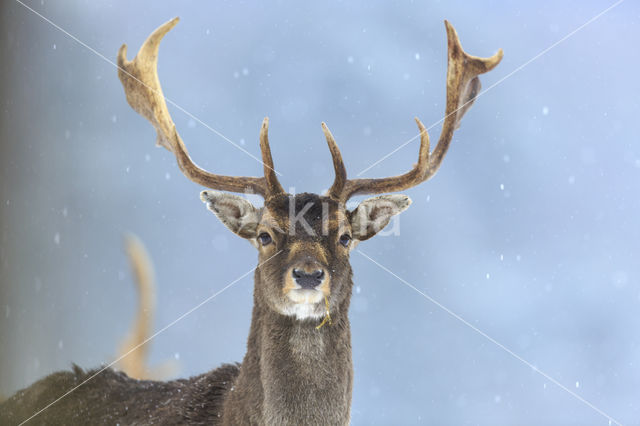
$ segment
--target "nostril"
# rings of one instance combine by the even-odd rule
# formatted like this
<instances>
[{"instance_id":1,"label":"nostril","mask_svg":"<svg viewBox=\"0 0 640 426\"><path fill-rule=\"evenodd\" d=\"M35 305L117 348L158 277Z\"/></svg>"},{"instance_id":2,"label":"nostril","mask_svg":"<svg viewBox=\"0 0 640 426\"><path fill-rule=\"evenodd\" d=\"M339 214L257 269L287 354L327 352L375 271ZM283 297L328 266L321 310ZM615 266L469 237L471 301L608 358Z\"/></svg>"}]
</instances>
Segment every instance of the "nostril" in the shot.
<instances>
[{"instance_id":1,"label":"nostril","mask_svg":"<svg viewBox=\"0 0 640 426\"><path fill-rule=\"evenodd\" d=\"M307 273L304 269L298 268L292 268L291 274L294 280L301 288L306 289L314 289L322 283L325 273L323 269L317 269Z\"/></svg>"}]
</instances>

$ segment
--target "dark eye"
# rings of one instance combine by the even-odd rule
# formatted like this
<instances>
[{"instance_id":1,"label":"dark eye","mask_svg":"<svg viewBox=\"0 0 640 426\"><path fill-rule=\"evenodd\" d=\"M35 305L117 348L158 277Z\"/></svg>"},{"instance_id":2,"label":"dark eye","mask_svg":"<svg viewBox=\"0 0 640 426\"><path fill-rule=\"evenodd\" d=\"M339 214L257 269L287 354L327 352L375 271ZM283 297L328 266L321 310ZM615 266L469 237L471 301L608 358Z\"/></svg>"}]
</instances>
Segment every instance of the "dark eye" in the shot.
<instances>
[{"instance_id":1,"label":"dark eye","mask_svg":"<svg viewBox=\"0 0 640 426\"><path fill-rule=\"evenodd\" d=\"M346 234L343 234L340 238L339 240L340 244L344 246L344 247L348 247L349 244L351 240L352 239L350 235Z\"/></svg>"},{"instance_id":2,"label":"dark eye","mask_svg":"<svg viewBox=\"0 0 640 426\"><path fill-rule=\"evenodd\" d=\"M271 243L272 242L272 238L271 237L268 233L264 232L263 232L257 238L261 245L265 246Z\"/></svg>"}]
</instances>

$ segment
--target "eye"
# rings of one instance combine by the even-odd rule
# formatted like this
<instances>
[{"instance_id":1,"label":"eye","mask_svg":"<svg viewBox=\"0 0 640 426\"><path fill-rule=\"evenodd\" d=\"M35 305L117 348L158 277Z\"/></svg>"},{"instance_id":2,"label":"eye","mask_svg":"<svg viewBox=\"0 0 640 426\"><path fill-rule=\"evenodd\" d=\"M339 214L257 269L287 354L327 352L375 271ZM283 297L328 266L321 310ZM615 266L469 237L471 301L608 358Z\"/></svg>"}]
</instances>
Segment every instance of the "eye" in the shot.
<instances>
[{"instance_id":1,"label":"eye","mask_svg":"<svg viewBox=\"0 0 640 426\"><path fill-rule=\"evenodd\" d=\"M347 234L343 234L340 238L339 240L340 244L344 246L344 247L348 247L349 244L352 238L351 236Z\"/></svg>"},{"instance_id":2,"label":"eye","mask_svg":"<svg viewBox=\"0 0 640 426\"><path fill-rule=\"evenodd\" d=\"M265 246L271 243L272 242L272 238L271 237L268 233L264 232L257 237L257 238L261 245Z\"/></svg>"}]
</instances>

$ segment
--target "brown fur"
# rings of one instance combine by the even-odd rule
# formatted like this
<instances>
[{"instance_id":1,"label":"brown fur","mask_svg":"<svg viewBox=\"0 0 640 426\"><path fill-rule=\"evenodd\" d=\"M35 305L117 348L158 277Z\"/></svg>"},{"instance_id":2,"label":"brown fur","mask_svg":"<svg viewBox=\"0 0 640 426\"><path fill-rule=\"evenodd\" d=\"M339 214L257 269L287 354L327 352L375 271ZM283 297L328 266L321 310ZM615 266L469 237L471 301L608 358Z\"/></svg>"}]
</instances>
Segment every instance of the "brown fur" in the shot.
<instances>
[{"instance_id":1,"label":"brown fur","mask_svg":"<svg viewBox=\"0 0 640 426\"><path fill-rule=\"evenodd\" d=\"M333 200L313 194L300 194L294 197L282 194L267 200L262 211L276 220L282 232L269 227L275 242L260 249L260 265L255 272L254 309L245 358L240 366L227 365L197 377L166 382L136 380L108 368L31 420L35 424L66 423L74 422L139 424L144 423L175 424L179 423L236 425L241 424L349 424L353 376L348 311L352 287L352 273L349 261L349 250L338 243L339 233L350 225L339 223L338 216L346 217L342 206ZM326 283L332 323L316 330L323 318L298 319L281 313L282 306L289 304L283 291L291 263L301 259L312 258L324 267L330 276ZM95 373L74 367L74 371L56 373L19 392L0 406L0 424L20 423ZM317 235L309 235L299 226L291 233L286 220L291 202L296 212L311 204L303 217ZM331 219L327 236L321 234L322 216L318 215L323 203L328 204ZM324 312L324 301L318 303L318 311ZM263 221L258 229L268 229Z\"/></svg>"},{"instance_id":2,"label":"brown fur","mask_svg":"<svg viewBox=\"0 0 640 426\"><path fill-rule=\"evenodd\" d=\"M345 217L343 209L335 201L312 194L299 194L294 198L283 194L267 200L264 208L273 233L274 247L260 251L260 263L272 256L275 248L282 250L281 254L257 269L255 273L254 308L247 353L243 361L234 391L230 392L224 404L223 424L348 424L349 418L353 375L348 310L352 286L349 250L337 244L339 228L335 219L329 226L329 235L321 235L322 224L321 217L322 203L328 203L331 218L339 214ZM322 319L301 320L278 313L278 308L283 302L283 286L283 274L300 255L308 256L326 265L331 272L329 300L333 325L315 329ZM296 213L311 203L304 217L316 235L308 235L302 227L298 227L292 236L287 219L290 201L294 203ZM267 227L263 222L258 231ZM274 232L277 227L282 232Z\"/></svg>"}]
</instances>

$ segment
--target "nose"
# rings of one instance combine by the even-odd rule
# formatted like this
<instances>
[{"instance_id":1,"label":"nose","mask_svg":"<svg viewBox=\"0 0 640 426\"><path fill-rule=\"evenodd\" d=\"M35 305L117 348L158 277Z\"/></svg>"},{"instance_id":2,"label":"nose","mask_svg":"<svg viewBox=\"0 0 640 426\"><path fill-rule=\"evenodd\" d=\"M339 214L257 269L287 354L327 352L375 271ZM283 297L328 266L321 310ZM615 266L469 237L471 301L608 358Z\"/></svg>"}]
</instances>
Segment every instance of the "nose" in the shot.
<instances>
[{"instance_id":1,"label":"nose","mask_svg":"<svg viewBox=\"0 0 640 426\"><path fill-rule=\"evenodd\" d=\"M309 272L299 268L294 268L292 271L292 276L296 283L304 289L313 289L322 283L325 274L324 270L320 269L316 269Z\"/></svg>"}]
</instances>

